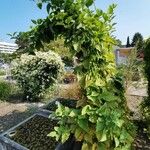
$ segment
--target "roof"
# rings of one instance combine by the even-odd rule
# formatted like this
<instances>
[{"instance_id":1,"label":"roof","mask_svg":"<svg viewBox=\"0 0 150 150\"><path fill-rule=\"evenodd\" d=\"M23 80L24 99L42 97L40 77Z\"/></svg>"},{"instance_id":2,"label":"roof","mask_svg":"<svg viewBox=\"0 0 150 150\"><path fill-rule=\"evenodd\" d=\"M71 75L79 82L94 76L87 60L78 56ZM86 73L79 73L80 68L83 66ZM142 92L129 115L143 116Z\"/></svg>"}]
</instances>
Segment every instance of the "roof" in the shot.
<instances>
[{"instance_id":1,"label":"roof","mask_svg":"<svg viewBox=\"0 0 150 150\"><path fill-rule=\"evenodd\" d=\"M130 54L131 50L135 47L130 47L126 48L120 48L116 50L119 51L119 56L122 57L126 57Z\"/></svg>"}]
</instances>

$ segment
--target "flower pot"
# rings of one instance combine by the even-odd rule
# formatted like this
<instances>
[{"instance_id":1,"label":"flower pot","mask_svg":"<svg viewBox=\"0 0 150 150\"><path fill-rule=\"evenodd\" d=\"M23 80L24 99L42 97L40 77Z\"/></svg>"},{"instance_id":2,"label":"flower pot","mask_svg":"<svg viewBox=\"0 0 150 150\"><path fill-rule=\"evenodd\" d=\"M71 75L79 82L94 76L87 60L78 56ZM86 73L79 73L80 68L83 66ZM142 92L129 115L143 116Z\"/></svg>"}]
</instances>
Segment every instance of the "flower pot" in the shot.
<instances>
[{"instance_id":1,"label":"flower pot","mask_svg":"<svg viewBox=\"0 0 150 150\"><path fill-rule=\"evenodd\" d=\"M81 150L82 146L82 142L77 142L72 134L69 139L63 144L59 143L57 147L56 146L56 150Z\"/></svg>"}]
</instances>

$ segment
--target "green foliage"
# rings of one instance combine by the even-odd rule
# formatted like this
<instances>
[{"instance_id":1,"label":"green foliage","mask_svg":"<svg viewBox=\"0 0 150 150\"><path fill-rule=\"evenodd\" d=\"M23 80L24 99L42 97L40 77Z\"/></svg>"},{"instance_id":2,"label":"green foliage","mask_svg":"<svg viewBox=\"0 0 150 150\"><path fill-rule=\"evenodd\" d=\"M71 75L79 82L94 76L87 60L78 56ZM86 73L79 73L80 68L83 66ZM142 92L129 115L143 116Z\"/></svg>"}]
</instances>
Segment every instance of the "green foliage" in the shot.
<instances>
[{"instance_id":1,"label":"green foliage","mask_svg":"<svg viewBox=\"0 0 150 150\"><path fill-rule=\"evenodd\" d=\"M137 52L141 52L143 50L144 40L143 42L143 37L140 33L136 32L138 33L135 33L134 37L133 35L132 44L131 45L135 47L136 47L137 51Z\"/></svg>"},{"instance_id":2,"label":"green foliage","mask_svg":"<svg viewBox=\"0 0 150 150\"><path fill-rule=\"evenodd\" d=\"M116 39L117 45L117 46L121 47L122 43L122 41L118 39Z\"/></svg>"},{"instance_id":3,"label":"green foliage","mask_svg":"<svg viewBox=\"0 0 150 150\"><path fill-rule=\"evenodd\" d=\"M4 81L0 81L0 100L8 100L9 97L12 91L12 87L11 83Z\"/></svg>"},{"instance_id":4,"label":"green foliage","mask_svg":"<svg viewBox=\"0 0 150 150\"><path fill-rule=\"evenodd\" d=\"M144 57L145 67L145 71L146 77L148 81L148 95L149 97L148 98L150 102L150 39L149 39L145 42L144 51ZM150 103L149 101L149 105L150 107Z\"/></svg>"},{"instance_id":5,"label":"green foliage","mask_svg":"<svg viewBox=\"0 0 150 150\"><path fill-rule=\"evenodd\" d=\"M63 65L61 59L58 55L53 52L49 51L50 52L36 52L35 55L22 54L20 58L15 60L14 65L13 73L14 77L22 88L25 95L25 98L30 101L35 101L39 99L44 94L45 90L54 85L59 78L60 78L63 71Z\"/></svg>"},{"instance_id":6,"label":"green foliage","mask_svg":"<svg viewBox=\"0 0 150 150\"><path fill-rule=\"evenodd\" d=\"M130 47L131 45L130 44L130 40L128 35L127 40L127 42L126 47Z\"/></svg>"},{"instance_id":7,"label":"green foliage","mask_svg":"<svg viewBox=\"0 0 150 150\"><path fill-rule=\"evenodd\" d=\"M130 149L133 138L134 126L129 122L125 98L124 97L124 89L120 88L122 84L119 78L116 76L117 72L115 68L114 56L112 48L116 43L112 35L114 28L114 24L112 21L114 17L114 10L116 6L115 4L110 5L106 13L98 9L93 11L88 8L93 4L93 0L42 0L38 2L38 7L42 9L42 2L46 2L48 8L48 17L39 23L37 21L35 27L29 32L30 43L30 47L40 49L43 43L47 42L48 43L60 37L64 37L66 47L67 45L71 52L75 56L80 53L80 62L75 69L75 71L79 79L80 85L82 89L83 95L82 99L78 101L76 109L66 107L58 103L58 108L54 114L59 120L59 126L54 128L56 130L52 132L51 131L50 136L55 137L63 143L68 139L71 133L73 133L77 141L83 141L82 149L91 150L105 149L126 150Z\"/></svg>"},{"instance_id":8,"label":"green foliage","mask_svg":"<svg viewBox=\"0 0 150 150\"><path fill-rule=\"evenodd\" d=\"M149 62L150 58L150 38L145 42L144 49L144 58L145 66L144 70L145 68L145 73L148 83L147 89L148 97L145 98L143 103L142 104L142 109L144 117L145 121L146 119L147 127L149 128L147 128L149 136L150 138L150 60Z\"/></svg>"},{"instance_id":9,"label":"green foliage","mask_svg":"<svg viewBox=\"0 0 150 150\"><path fill-rule=\"evenodd\" d=\"M123 64L117 68L122 72L122 73L121 77L122 75L124 79L125 90L127 91L127 89L131 86L133 81L139 81L141 77L143 66L142 62L139 60L137 60L137 50L134 48L133 48L130 53L127 59L126 64Z\"/></svg>"},{"instance_id":10,"label":"green foliage","mask_svg":"<svg viewBox=\"0 0 150 150\"><path fill-rule=\"evenodd\" d=\"M51 50L55 52L60 55L63 61L66 66L73 66L73 59L71 54L69 50L69 49L64 46L64 39L62 38L58 38L57 40L53 41L49 42L51 43L45 44L44 43L44 48L40 50L43 51L47 51Z\"/></svg>"},{"instance_id":11,"label":"green foliage","mask_svg":"<svg viewBox=\"0 0 150 150\"><path fill-rule=\"evenodd\" d=\"M18 32L20 33L14 32L13 34L9 34L9 37L10 35L11 39L14 39L16 44L18 45L18 48L17 53L21 54L24 53L28 52L29 53L34 53L31 51L34 51L30 49L29 46L29 42L28 33L24 32Z\"/></svg>"},{"instance_id":12,"label":"green foliage","mask_svg":"<svg viewBox=\"0 0 150 150\"><path fill-rule=\"evenodd\" d=\"M12 54L6 53L0 53L0 60L4 63L10 63L12 59Z\"/></svg>"},{"instance_id":13,"label":"green foliage","mask_svg":"<svg viewBox=\"0 0 150 150\"><path fill-rule=\"evenodd\" d=\"M73 64L73 59L71 54L68 48L64 46L64 40L63 38L59 38L55 40L50 42L51 43L43 43L43 46L38 50L42 51L46 52L50 51L50 50L55 52L60 55L63 60L64 63L68 66L72 66ZM8 34L11 36L11 39L15 39L15 42L18 46L19 47L16 52L15 52L11 55L11 59L15 59L16 58L21 56L19 55L26 53L31 54L35 54L35 51L37 51L37 49L33 48L30 48L30 42L29 33L27 32L19 32L18 35L15 31L15 33L11 35L12 34ZM38 21L32 20L33 24L40 23L41 20L39 19Z\"/></svg>"}]
</instances>

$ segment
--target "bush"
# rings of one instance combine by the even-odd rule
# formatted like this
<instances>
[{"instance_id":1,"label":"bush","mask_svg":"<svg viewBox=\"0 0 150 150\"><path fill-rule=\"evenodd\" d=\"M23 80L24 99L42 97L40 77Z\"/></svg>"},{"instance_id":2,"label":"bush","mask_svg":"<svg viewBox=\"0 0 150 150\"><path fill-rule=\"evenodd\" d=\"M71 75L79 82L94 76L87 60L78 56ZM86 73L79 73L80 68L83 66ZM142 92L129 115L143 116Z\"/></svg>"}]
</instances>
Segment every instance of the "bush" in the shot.
<instances>
[{"instance_id":1,"label":"bush","mask_svg":"<svg viewBox=\"0 0 150 150\"><path fill-rule=\"evenodd\" d=\"M150 137L150 60L149 62L150 56L150 37L146 42L144 48L144 58L145 66L144 70L145 68L145 73L148 83L148 91L147 89L148 96L149 97L145 98L144 102L142 104L142 109L143 115L148 127L147 126L147 130Z\"/></svg>"},{"instance_id":2,"label":"bush","mask_svg":"<svg viewBox=\"0 0 150 150\"><path fill-rule=\"evenodd\" d=\"M13 64L13 72L12 70L15 79L17 80L23 91L26 99L30 101L36 101L40 99L43 95L46 89L53 86L61 76L61 75L63 72L63 64L60 57L55 53L50 51L48 52L36 52L35 55L22 54L20 58L15 60L15 61Z\"/></svg>"},{"instance_id":3,"label":"bush","mask_svg":"<svg viewBox=\"0 0 150 150\"><path fill-rule=\"evenodd\" d=\"M0 100L7 100L9 97L11 93L12 89L12 85L8 82L4 81L0 81Z\"/></svg>"}]
</instances>

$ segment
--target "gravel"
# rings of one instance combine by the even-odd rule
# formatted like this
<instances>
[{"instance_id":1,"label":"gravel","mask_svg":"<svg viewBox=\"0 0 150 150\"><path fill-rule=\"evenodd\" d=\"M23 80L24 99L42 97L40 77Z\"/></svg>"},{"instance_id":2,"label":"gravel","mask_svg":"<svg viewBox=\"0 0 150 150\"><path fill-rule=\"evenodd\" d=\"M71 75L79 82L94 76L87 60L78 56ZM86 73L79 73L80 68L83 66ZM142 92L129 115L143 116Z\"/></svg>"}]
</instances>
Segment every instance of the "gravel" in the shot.
<instances>
[{"instance_id":1,"label":"gravel","mask_svg":"<svg viewBox=\"0 0 150 150\"><path fill-rule=\"evenodd\" d=\"M39 107L43 106L43 104L41 103L12 103L4 102L0 102L0 133L1 133L16 125L25 119L29 117L37 111Z\"/></svg>"}]
</instances>

